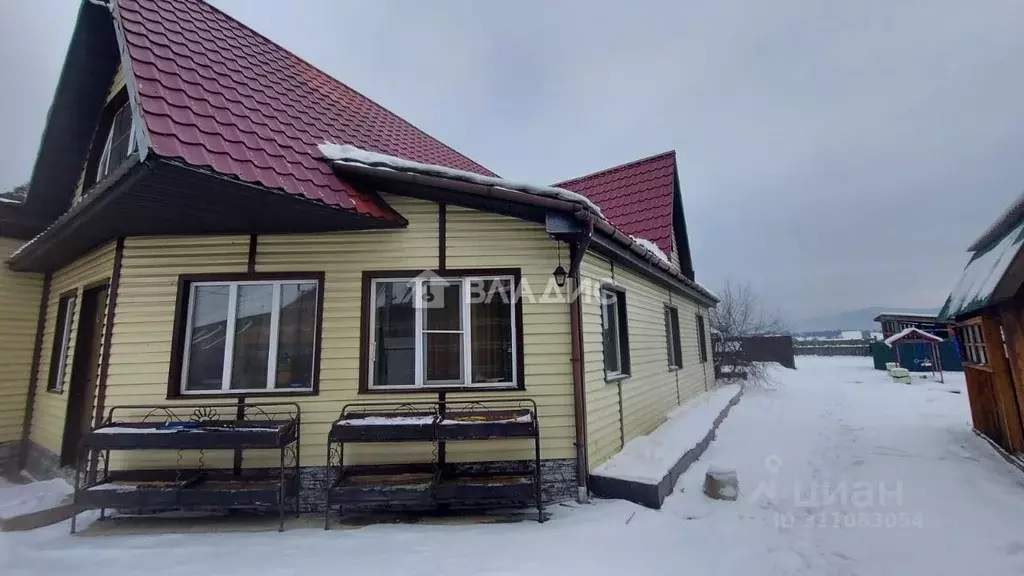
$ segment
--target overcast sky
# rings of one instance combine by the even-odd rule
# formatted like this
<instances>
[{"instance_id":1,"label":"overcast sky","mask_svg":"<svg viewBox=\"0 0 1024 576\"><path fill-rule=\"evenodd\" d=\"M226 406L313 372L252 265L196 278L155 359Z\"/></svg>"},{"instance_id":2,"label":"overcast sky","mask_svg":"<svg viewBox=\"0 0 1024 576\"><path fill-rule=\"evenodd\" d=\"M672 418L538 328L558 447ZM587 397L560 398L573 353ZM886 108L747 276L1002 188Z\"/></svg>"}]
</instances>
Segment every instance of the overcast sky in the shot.
<instances>
[{"instance_id":1,"label":"overcast sky","mask_svg":"<svg viewBox=\"0 0 1024 576\"><path fill-rule=\"evenodd\" d=\"M215 0L218 7L503 176L547 184L669 149L676 149L697 278L715 289L727 278L750 282L767 302L793 319L869 306L921 307L940 306L966 260L966 247L1024 188L1024 2L1013 0L829 1L599 2L587 1L342 2L334 0ZM8 80L0 96L3 135L0 187L7 188L27 179L76 15L76 0L0 1L0 76Z\"/></svg>"}]
</instances>

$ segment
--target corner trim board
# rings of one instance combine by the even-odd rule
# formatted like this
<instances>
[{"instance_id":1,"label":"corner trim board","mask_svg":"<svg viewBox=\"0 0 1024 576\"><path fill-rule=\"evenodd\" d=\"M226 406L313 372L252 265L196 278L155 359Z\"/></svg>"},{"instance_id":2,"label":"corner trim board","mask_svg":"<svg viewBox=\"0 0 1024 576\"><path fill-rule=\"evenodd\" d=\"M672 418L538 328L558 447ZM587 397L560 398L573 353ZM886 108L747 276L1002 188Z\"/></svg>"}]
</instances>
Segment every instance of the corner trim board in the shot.
<instances>
[{"instance_id":1,"label":"corner trim board","mask_svg":"<svg viewBox=\"0 0 1024 576\"><path fill-rule=\"evenodd\" d=\"M446 203L442 202L438 204L438 257L439 261L438 266L441 271L446 270L446 252L447 218Z\"/></svg>"},{"instance_id":2,"label":"corner trim board","mask_svg":"<svg viewBox=\"0 0 1024 576\"><path fill-rule=\"evenodd\" d=\"M32 358L25 412L23 419L21 444L18 459L19 469L24 469L27 462L31 424L33 414L35 394L38 386L38 372L41 359L42 343L52 277L51 273L47 272L44 276L39 310L37 318L36 335Z\"/></svg>"},{"instance_id":3,"label":"corner trim board","mask_svg":"<svg viewBox=\"0 0 1024 576\"><path fill-rule=\"evenodd\" d=\"M102 348L98 376L94 414L94 427L98 427L102 422L105 403L111 344L123 258L125 240L123 236L116 240L113 268L108 287L108 300L106 304Z\"/></svg>"},{"instance_id":4,"label":"corner trim board","mask_svg":"<svg viewBox=\"0 0 1024 576\"><path fill-rule=\"evenodd\" d=\"M256 258L258 247L258 234L250 234L247 260L247 272L251 274L256 272Z\"/></svg>"}]
</instances>

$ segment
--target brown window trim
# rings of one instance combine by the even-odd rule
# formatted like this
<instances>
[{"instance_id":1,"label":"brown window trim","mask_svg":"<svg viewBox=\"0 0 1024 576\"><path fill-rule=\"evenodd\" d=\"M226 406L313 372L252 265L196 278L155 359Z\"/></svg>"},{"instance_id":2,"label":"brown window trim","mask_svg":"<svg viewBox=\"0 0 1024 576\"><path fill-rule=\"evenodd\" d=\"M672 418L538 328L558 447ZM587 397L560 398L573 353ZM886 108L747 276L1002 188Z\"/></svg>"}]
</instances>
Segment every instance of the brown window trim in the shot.
<instances>
[{"instance_id":1,"label":"brown window trim","mask_svg":"<svg viewBox=\"0 0 1024 576\"><path fill-rule=\"evenodd\" d=\"M695 314L696 320L696 329L699 342L698 343L699 359L701 364L705 364L708 362L707 339L707 321L705 316L699 313Z\"/></svg>"},{"instance_id":2,"label":"brown window trim","mask_svg":"<svg viewBox=\"0 0 1024 576\"><path fill-rule=\"evenodd\" d=\"M602 291L615 292L617 296L616 303L619 314L619 337L620 371L614 374L608 372L604 361L602 365L606 382L618 382L630 378L632 374L631 367L628 328L628 309L626 291L622 286L607 283L600 286L602 323L602 350L603 348L604 310L603 296Z\"/></svg>"},{"instance_id":3,"label":"brown window trim","mask_svg":"<svg viewBox=\"0 0 1024 576\"><path fill-rule=\"evenodd\" d=\"M678 317L679 311L677 306L669 304L664 304L666 328L668 369L672 372L680 370L683 366L682 347L680 331L680 325ZM674 318L674 326L668 326ZM674 334L674 338L669 338Z\"/></svg>"},{"instance_id":4,"label":"brown window trim","mask_svg":"<svg viewBox=\"0 0 1024 576\"><path fill-rule=\"evenodd\" d=\"M470 393L487 392L512 392L525 390L525 362L523 328L523 304L521 296L521 268L495 268L447 269L441 270L394 270L362 271L359 352L359 394L424 394L456 392ZM371 389L368 382L369 350L370 291L373 280L392 278L414 278L428 271L440 278L458 278L468 276L512 276L514 281L516 336L516 381L513 386L410 386L410 390L384 389Z\"/></svg>"},{"instance_id":5,"label":"brown window trim","mask_svg":"<svg viewBox=\"0 0 1024 576\"><path fill-rule=\"evenodd\" d=\"M74 335L69 331L68 336L68 347L64 350L63 343L63 332L61 322L62 318L67 330L74 330L74 318L77 311L78 302L77 301L78 293L77 288L59 294L56 306L56 314L46 388L46 392L59 395L64 395L64 384L70 369L70 360L67 356L71 346ZM66 316L66 302L70 299L73 303L71 317ZM61 375L59 366L61 361L60 356L63 352L65 365L63 375ZM57 381L62 376L59 386Z\"/></svg>"},{"instance_id":6,"label":"brown window trim","mask_svg":"<svg viewBox=\"0 0 1024 576\"><path fill-rule=\"evenodd\" d=\"M82 191L83 197L89 193L94 185L98 183L98 167L116 114L129 101L127 89L125 86L105 104L98 123L95 130L84 170L84 177ZM119 173L115 170L110 172L109 177Z\"/></svg>"},{"instance_id":7,"label":"brown window trim","mask_svg":"<svg viewBox=\"0 0 1024 576\"><path fill-rule=\"evenodd\" d=\"M981 318L977 317L966 321L958 323L954 326L962 364L966 366L991 372L989 349L986 341ZM966 337L971 330L976 333L972 335L978 338L981 342L968 342ZM986 362L978 362L971 360L971 356L980 357L982 354Z\"/></svg>"},{"instance_id":8,"label":"brown window trim","mask_svg":"<svg viewBox=\"0 0 1024 576\"><path fill-rule=\"evenodd\" d=\"M313 272L224 273L212 273L179 275L173 323L170 365L167 386L167 399L224 398L256 398L290 396L314 396L319 394L319 374L321 365L324 295L326 291L325 272ZM194 282L229 282L291 280L312 280L318 281L318 288L316 310L316 328L314 336L314 365L312 373L312 390L289 391L285 390L263 392L248 390L233 392L197 394L185 394L181 392L182 363L184 354L185 332L187 326L188 302L191 286Z\"/></svg>"}]
</instances>

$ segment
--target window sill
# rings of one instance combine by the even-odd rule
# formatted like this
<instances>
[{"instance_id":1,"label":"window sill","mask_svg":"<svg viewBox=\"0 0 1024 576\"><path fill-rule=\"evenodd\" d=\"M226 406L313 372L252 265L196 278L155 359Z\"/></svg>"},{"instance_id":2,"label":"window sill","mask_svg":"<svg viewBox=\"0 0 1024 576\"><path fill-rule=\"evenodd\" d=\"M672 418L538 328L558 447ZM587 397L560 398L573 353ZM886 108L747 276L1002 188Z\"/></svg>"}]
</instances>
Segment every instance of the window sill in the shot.
<instances>
[{"instance_id":1,"label":"window sill","mask_svg":"<svg viewBox=\"0 0 1024 576\"><path fill-rule=\"evenodd\" d=\"M210 398L218 399L233 398L241 398L252 399L256 398L317 396L319 392L318 388L311 390L301 390L291 391L287 390L261 391L249 391L206 393L179 393L167 396L167 400L189 400L193 401Z\"/></svg>"},{"instance_id":2,"label":"window sill","mask_svg":"<svg viewBox=\"0 0 1024 576\"><path fill-rule=\"evenodd\" d=\"M621 373L623 374L605 375L605 382L610 383L620 382L630 377L630 374Z\"/></svg>"},{"instance_id":3,"label":"window sill","mask_svg":"<svg viewBox=\"0 0 1024 576\"><path fill-rule=\"evenodd\" d=\"M45 391L48 393L56 395L63 395L65 390L61 389L53 389L47 388Z\"/></svg>"},{"instance_id":4,"label":"window sill","mask_svg":"<svg viewBox=\"0 0 1024 576\"><path fill-rule=\"evenodd\" d=\"M669 366L668 368L668 372L677 372L681 370L683 368L680 366Z\"/></svg>"},{"instance_id":5,"label":"window sill","mask_svg":"<svg viewBox=\"0 0 1024 576\"><path fill-rule=\"evenodd\" d=\"M462 386L448 387L432 386L434 387L416 387L410 386L406 388L371 388L359 390L358 394L422 394L447 393L512 392L525 390L525 386L480 386L466 387Z\"/></svg>"}]
</instances>

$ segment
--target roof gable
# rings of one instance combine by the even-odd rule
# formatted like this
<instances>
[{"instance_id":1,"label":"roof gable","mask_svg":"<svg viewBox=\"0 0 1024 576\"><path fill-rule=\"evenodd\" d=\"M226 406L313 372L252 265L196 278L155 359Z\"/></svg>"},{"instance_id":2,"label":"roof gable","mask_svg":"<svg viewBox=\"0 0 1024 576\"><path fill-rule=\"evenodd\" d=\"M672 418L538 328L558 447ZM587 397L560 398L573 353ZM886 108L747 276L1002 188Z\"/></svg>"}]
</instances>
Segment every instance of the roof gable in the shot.
<instances>
[{"instance_id":1,"label":"roof gable","mask_svg":"<svg viewBox=\"0 0 1024 576\"><path fill-rule=\"evenodd\" d=\"M485 168L429 136L402 119L201 0L120 0L114 9L123 35L127 60L149 146L154 154L245 181L369 215L388 218L394 214L374 195L360 192L336 176L320 158L315 145L326 140L352 144L405 158L491 175Z\"/></svg>"},{"instance_id":2,"label":"roof gable","mask_svg":"<svg viewBox=\"0 0 1024 576\"><path fill-rule=\"evenodd\" d=\"M653 241L665 254L671 254L672 248L674 203L676 184L676 167L674 150L556 184L555 186L582 194L598 205L609 222L627 234Z\"/></svg>"}]
</instances>

